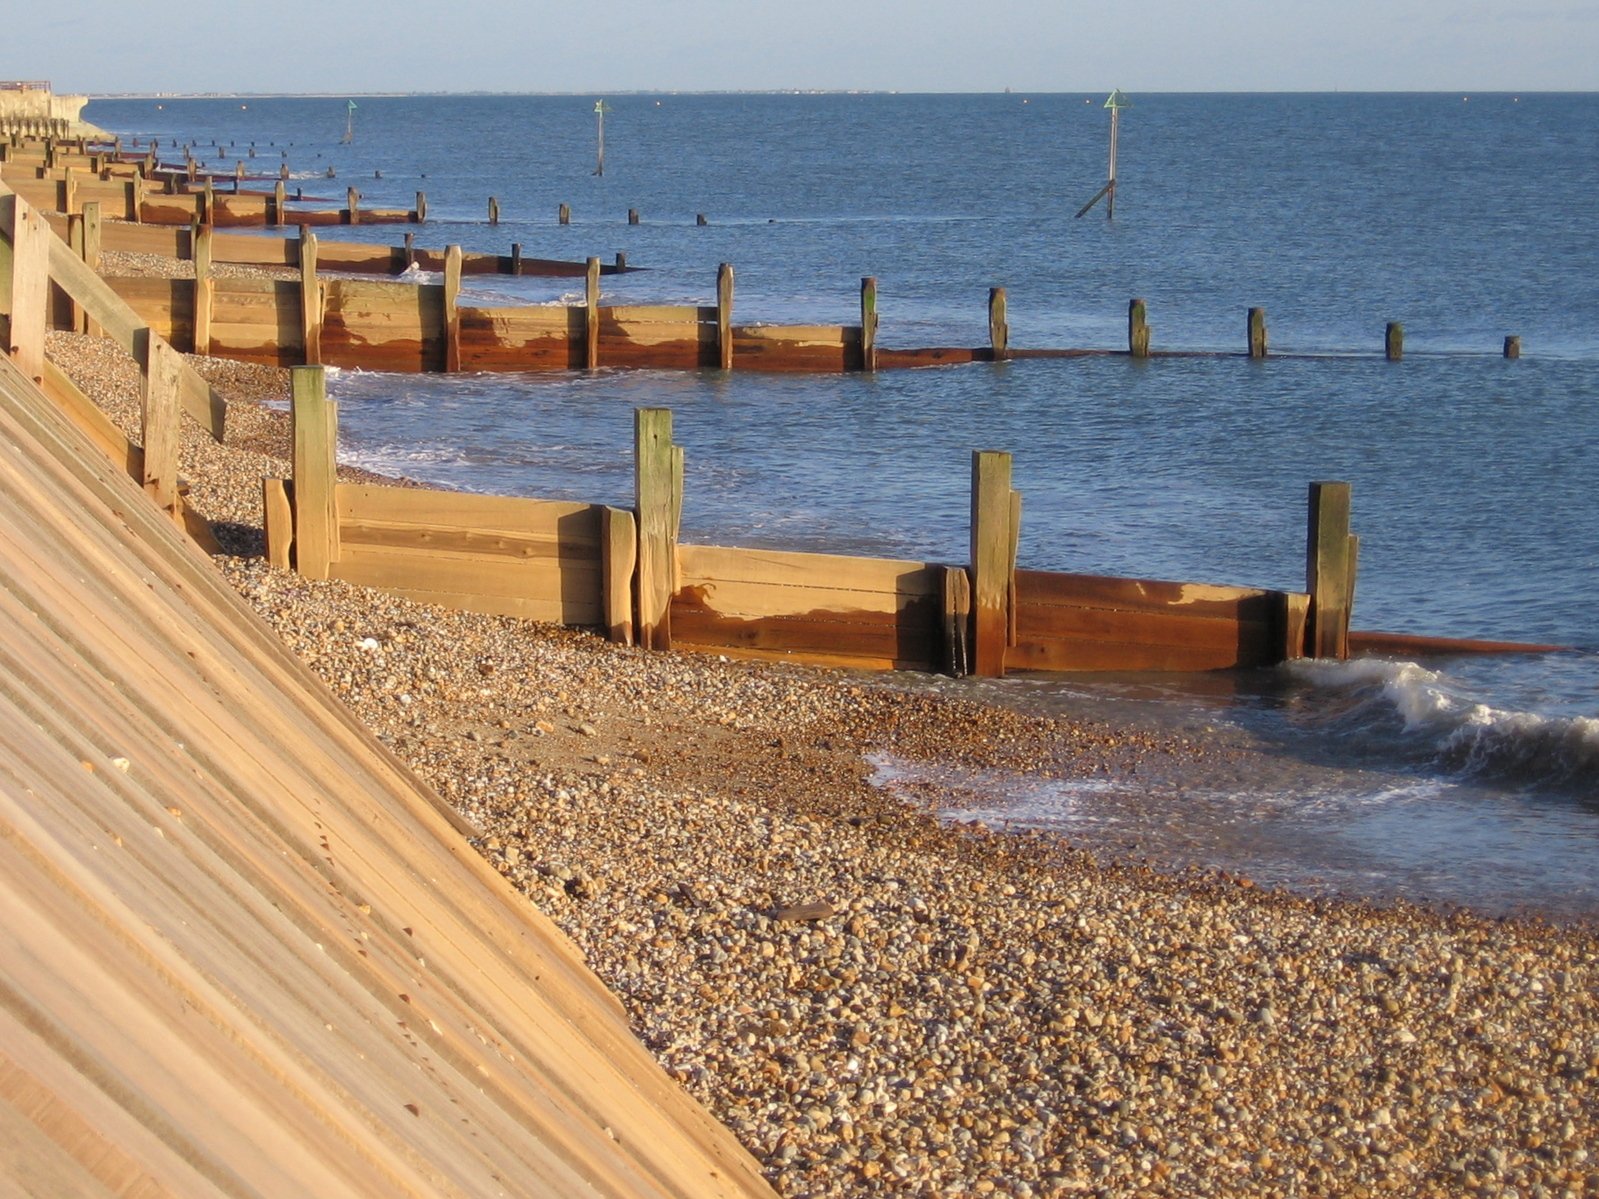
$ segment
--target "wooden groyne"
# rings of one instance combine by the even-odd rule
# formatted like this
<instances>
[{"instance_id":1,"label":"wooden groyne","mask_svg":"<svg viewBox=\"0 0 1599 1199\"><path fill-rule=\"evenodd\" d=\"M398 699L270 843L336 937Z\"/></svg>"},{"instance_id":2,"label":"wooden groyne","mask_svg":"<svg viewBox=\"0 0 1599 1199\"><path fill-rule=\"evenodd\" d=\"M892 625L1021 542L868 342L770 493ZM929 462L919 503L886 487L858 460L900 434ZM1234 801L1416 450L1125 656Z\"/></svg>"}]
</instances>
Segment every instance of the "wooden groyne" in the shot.
<instances>
[{"instance_id":1,"label":"wooden groyne","mask_svg":"<svg viewBox=\"0 0 1599 1199\"><path fill-rule=\"evenodd\" d=\"M1297 657L1347 657L1358 543L1350 533L1350 488L1341 482L1310 485L1306 586L1304 592L1027 570L1017 560L1022 506L1006 452L973 453L969 558L961 563L918 562L680 543L679 531L687 473L668 410L637 412L633 509L400 488L356 487L335 483L336 407L326 399L321 371L312 365L295 371L293 477L264 482L263 519L271 560L315 577L338 577L451 606L601 628L618 641L867 668L937 670L995 676L1018 670L1203 670L1266 665ZM8 346L16 363L86 427L109 456L140 480L155 502L205 545L209 531L187 510L177 469L176 430L185 413L221 436L221 401L187 366L161 330L145 322L22 199L0 192L0 281L6 301ZM143 433L137 446L121 435L43 356L53 289L136 358L145 376ZM585 346L599 346L591 306ZM312 355L325 330L304 331ZM446 324L464 324L460 311L445 311Z\"/></svg>"},{"instance_id":2,"label":"wooden groyne","mask_svg":"<svg viewBox=\"0 0 1599 1199\"><path fill-rule=\"evenodd\" d=\"M57 229L72 238L70 222L81 219L85 229L73 242L91 262L97 248L128 248L194 260L195 280L113 279L112 286L160 335L182 348L278 365L321 364L398 371L593 369L599 367L837 372L1119 354L1134 358L1215 357L1226 351L1155 348L1145 300L1128 303L1126 348L1018 347L1010 338L1006 290L989 289L986 346L898 348L881 343L878 283L872 276L860 281L858 324L734 323L734 266L719 266L711 305L602 305L597 278L627 270L626 261L572 263L526 258L515 244L508 255L419 250L408 234L401 246L319 243L304 220L300 237L270 238L221 234L217 226L229 223L208 178L199 192L144 197L140 175L113 178L101 155L88 154L89 165L103 168L96 177L52 160L71 151L46 145L37 151L53 161L8 184L34 206L58 212ZM588 279L582 304L492 307L459 304L460 278L486 273L531 274ZM228 261L297 267L301 282L208 277L205 265ZM319 271L396 274L414 266L442 274L441 282L380 284L318 279ZM1250 307L1237 353L1258 360L1270 356L1265 309ZM1403 358L1403 327L1390 321L1383 333L1383 356L1392 362ZM179 228L139 228L166 204ZM351 187L341 223L359 222L358 192ZM1520 357L1520 338L1505 338L1504 357ZM130 220L117 224L106 217L120 205ZM0 164L0 178L11 180L21 168ZM114 198L93 200L94 188L112 189ZM418 220L426 202L418 195Z\"/></svg>"},{"instance_id":3,"label":"wooden groyne","mask_svg":"<svg viewBox=\"0 0 1599 1199\"><path fill-rule=\"evenodd\" d=\"M1019 569L1017 560L1022 498L1010 487L1011 455L988 451L973 453L970 560L955 564L682 543L679 532L688 475L668 409L639 409L635 417L635 495L633 508L336 482L337 410L316 367L294 372L294 476L263 483L269 559L313 577L332 577L447 606L597 628L625 643L869 669L903 669L998 676L1017 671L1129 670L1192 671L1267 665L1305 656L1346 657L1354 571L1347 483L1313 483L1307 557L1312 564L1305 593Z\"/></svg>"}]
</instances>

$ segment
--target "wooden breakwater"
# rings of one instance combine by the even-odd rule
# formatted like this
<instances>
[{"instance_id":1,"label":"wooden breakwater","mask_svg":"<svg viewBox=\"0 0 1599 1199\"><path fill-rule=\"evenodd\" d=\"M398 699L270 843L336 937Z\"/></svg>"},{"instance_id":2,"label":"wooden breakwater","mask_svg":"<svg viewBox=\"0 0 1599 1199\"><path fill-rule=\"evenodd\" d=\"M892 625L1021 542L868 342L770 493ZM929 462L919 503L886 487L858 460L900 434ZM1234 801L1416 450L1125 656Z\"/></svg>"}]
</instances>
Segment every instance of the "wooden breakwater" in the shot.
<instances>
[{"instance_id":1,"label":"wooden breakwater","mask_svg":"<svg viewBox=\"0 0 1599 1199\"><path fill-rule=\"evenodd\" d=\"M679 534L687 474L668 409L639 409L635 415L635 492L633 508L344 483L336 481L337 412L317 368L299 368L294 375L293 477L263 482L269 558L277 565L397 592L423 602L598 628L620 642L869 669L901 669L995 676L1017 671L1127 670L1188 671L1267 665L1304 656L1347 657L1355 561L1347 483L1312 484L1305 592L1109 577L1020 569L1017 560L1022 498L1010 486L1011 456L977 451L972 461L970 558L955 564L682 543Z\"/></svg>"},{"instance_id":2,"label":"wooden breakwater","mask_svg":"<svg viewBox=\"0 0 1599 1199\"><path fill-rule=\"evenodd\" d=\"M335 482L337 417L316 367L295 372L292 477L263 483L263 523L272 560L318 577L339 577L454 606L600 628L619 641L868 668L908 668L997 675L1013 670L1198 670L1269 664L1301 656L1346 656L1358 544L1349 532L1349 490L1343 483L1312 484L1305 592L1031 571L1017 563L1022 497L1010 486L1010 455L980 451L972 456L970 558L958 565L681 543L679 533L687 470L666 410L639 410L635 427L635 492L633 509L398 488L352 487ZM224 412L220 397L25 202L0 190L0 311L8 355L200 545L215 548L207 526L188 508L177 466L178 424L192 418L220 439ZM141 434L136 442L124 436L44 355L52 288L137 360L143 377ZM1550 648L1447 642L1441 648L1459 651ZM1430 639L1406 638L1412 651Z\"/></svg>"}]
</instances>

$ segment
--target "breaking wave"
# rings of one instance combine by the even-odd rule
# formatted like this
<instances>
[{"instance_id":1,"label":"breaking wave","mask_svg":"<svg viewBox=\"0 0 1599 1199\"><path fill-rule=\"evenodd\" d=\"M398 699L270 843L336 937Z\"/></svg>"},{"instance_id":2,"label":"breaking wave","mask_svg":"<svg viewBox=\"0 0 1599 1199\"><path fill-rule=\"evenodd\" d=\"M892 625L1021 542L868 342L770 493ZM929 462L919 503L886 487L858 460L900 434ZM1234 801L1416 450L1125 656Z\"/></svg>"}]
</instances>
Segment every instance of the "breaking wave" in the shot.
<instances>
[{"instance_id":1,"label":"breaking wave","mask_svg":"<svg viewBox=\"0 0 1599 1199\"><path fill-rule=\"evenodd\" d=\"M1371 743L1385 743L1405 757L1428 759L1437 769L1460 778L1477 778L1515 785L1558 788L1599 795L1599 717L1524 710L1493 703L1476 694L1458 677L1408 661L1362 659L1343 663L1299 662L1289 668L1296 680L1312 685L1324 703L1328 730Z\"/></svg>"}]
</instances>

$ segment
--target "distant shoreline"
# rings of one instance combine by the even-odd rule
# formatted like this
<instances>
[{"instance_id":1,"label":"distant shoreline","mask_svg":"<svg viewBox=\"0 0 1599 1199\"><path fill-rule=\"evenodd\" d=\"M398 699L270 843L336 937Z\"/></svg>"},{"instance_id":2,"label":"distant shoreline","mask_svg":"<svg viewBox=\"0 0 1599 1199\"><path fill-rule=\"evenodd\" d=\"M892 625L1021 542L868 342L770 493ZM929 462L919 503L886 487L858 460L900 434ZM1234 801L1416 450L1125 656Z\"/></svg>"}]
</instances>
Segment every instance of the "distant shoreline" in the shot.
<instances>
[{"instance_id":1,"label":"distant shoreline","mask_svg":"<svg viewBox=\"0 0 1599 1199\"><path fill-rule=\"evenodd\" d=\"M86 93L90 102L110 100L213 100L443 98L523 97L544 98L612 96L971 96L1065 97L1092 96L1105 92L1105 88L1055 91L1020 89L973 92L930 92L884 89L775 88L771 89L604 89L541 91L332 91L292 92L154 92ZM1504 89L1478 90L1465 88L1445 90L1351 90L1333 89L1207 92L1142 90L1135 94L1145 96L1367 96L1371 97L1422 96L1451 97L1461 95L1485 97L1560 96L1586 96L1599 94L1599 89L1576 90Z\"/></svg>"}]
</instances>

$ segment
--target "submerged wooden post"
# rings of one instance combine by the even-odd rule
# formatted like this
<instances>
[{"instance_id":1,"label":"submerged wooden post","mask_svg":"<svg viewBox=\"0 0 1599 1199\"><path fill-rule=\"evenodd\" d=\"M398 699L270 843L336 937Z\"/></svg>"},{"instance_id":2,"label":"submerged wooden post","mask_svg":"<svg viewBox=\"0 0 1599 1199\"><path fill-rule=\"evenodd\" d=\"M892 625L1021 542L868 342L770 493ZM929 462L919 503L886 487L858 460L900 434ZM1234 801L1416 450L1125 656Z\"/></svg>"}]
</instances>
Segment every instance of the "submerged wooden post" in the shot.
<instances>
[{"instance_id":1,"label":"submerged wooden post","mask_svg":"<svg viewBox=\"0 0 1599 1199\"><path fill-rule=\"evenodd\" d=\"M1264 359L1267 355L1267 333L1264 308L1252 307L1248 310L1247 323L1247 340L1248 356L1253 359Z\"/></svg>"},{"instance_id":2,"label":"submerged wooden post","mask_svg":"<svg viewBox=\"0 0 1599 1199\"><path fill-rule=\"evenodd\" d=\"M1385 336L1385 358L1389 361L1400 361L1403 357L1404 331L1403 324L1396 322L1390 322L1386 325Z\"/></svg>"},{"instance_id":3,"label":"submerged wooden post","mask_svg":"<svg viewBox=\"0 0 1599 1199\"><path fill-rule=\"evenodd\" d=\"M632 226L636 226L640 224L640 214L638 208L630 208L628 211L628 224Z\"/></svg>"},{"instance_id":4,"label":"submerged wooden post","mask_svg":"<svg viewBox=\"0 0 1599 1199\"><path fill-rule=\"evenodd\" d=\"M1150 331L1146 318L1147 314L1146 301L1140 298L1135 298L1129 301L1128 314L1128 353L1134 358L1148 358L1150 351Z\"/></svg>"},{"instance_id":5,"label":"submerged wooden post","mask_svg":"<svg viewBox=\"0 0 1599 1199\"><path fill-rule=\"evenodd\" d=\"M415 199L415 207L413 211L413 223L422 223L426 222L427 205L425 192L417 191Z\"/></svg>"},{"instance_id":6,"label":"submerged wooden post","mask_svg":"<svg viewBox=\"0 0 1599 1199\"><path fill-rule=\"evenodd\" d=\"M9 343L6 348L18 369L36 383L42 382L45 363L45 336L48 316L49 280L49 245L53 235L40 212L13 195L0 195L0 228L10 235Z\"/></svg>"},{"instance_id":7,"label":"submerged wooden post","mask_svg":"<svg viewBox=\"0 0 1599 1199\"><path fill-rule=\"evenodd\" d=\"M1008 344L1007 299L1006 291L1003 287L990 288L989 296L988 313L989 336L992 356L995 361L1001 361L1009 357Z\"/></svg>"},{"instance_id":8,"label":"submerged wooden post","mask_svg":"<svg viewBox=\"0 0 1599 1199\"><path fill-rule=\"evenodd\" d=\"M942 590L944 650L944 668L953 677L965 677L971 673L971 590L969 577L965 567L945 567L943 571Z\"/></svg>"},{"instance_id":9,"label":"submerged wooden post","mask_svg":"<svg viewBox=\"0 0 1599 1199\"><path fill-rule=\"evenodd\" d=\"M678 518L681 510L681 475L672 440L672 414L669 409L635 409L635 506L638 529L637 567L638 599L635 615L638 645L648 649L670 649L670 602L675 586L675 562Z\"/></svg>"},{"instance_id":10,"label":"submerged wooden post","mask_svg":"<svg viewBox=\"0 0 1599 1199\"><path fill-rule=\"evenodd\" d=\"M1307 638L1309 657L1345 659L1348 655L1348 633L1353 587L1353 560L1350 527L1351 493L1349 483L1325 481L1309 484L1307 548L1307 591L1310 596Z\"/></svg>"},{"instance_id":11,"label":"submerged wooden post","mask_svg":"<svg viewBox=\"0 0 1599 1199\"><path fill-rule=\"evenodd\" d=\"M294 510L294 544L298 572L309 578L328 578L330 564L339 558L336 490L337 405L327 399L324 369L318 366L304 366L291 369L291 428Z\"/></svg>"},{"instance_id":12,"label":"submerged wooden post","mask_svg":"<svg viewBox=\"0 0 1599 1199\"><path fill-rule=\"evenodd\" d=\"M734 269L731 263L723 263L718 266L717 285L717 341L719 370L732 370L733 347L732 342L732 312L734 296Z\"/></svg>"},{"instance_id":13,"label":"submerged wooden post","mask_svg":"<svg viewBox=\"0 0 1599 1199\"><path fill-rule=\"evenodd\" d=\"M874 373L877 369L876 337L878 322L877 299L877 283L875 277L866 277L861 280L860 299L862 370Z\"/></svg>"},{"instance_id":14,"label":"submerged wooden post","mask_svg":"<svg viewBox=\"0 0 1599 1199\"><path fill-rule=\"evenodd\" d=\"M499 205L496 197L491 196L488 200L488 223L496 226L499 222Z\"/></svg>"},{"instance_id":15,"label":"submerged wooden post","mask_svg":"<svg viewBox=\"0 0 1599 1199\"><path fill-rule=\"evenodd\" d=\"M180 510L181 500L178 487L183 357L167 342L147 329L137 335L141 372L141 439L143 450L142 485L157 505L175 516Z\"/></svg>"},{"instance_id":16,"label":"submerged wooden post","mask_svg":"<svg viewBox=\"0 0 1599 1199\"><path fill-rule=\"evenodd\" d=\"M1005 653L1010 634L1009 601L1012 585L1012 456L1007 452L975 451L972 456L971 518L970 546L974 623L972 670L978 676L1001 677L1005 669Z\"/></svg>"},{"instance_id":17,"label":"submerged wooden post","mask_svg":"<svg viewBox=\"0 0 1599 1199\"><path fill-rule=\"evenodd\" d=\"M596 257L587 258L585 292L585 368L592 370L598 368L599 356L600 312L600 260Z\"/></svg>"},{"instance_id":18,"label":"submerged wooden post","mask_svg":"<svg viewBox=\"0 0 1599 1199\"><path fill-rule=\"evenodd\" d=\"M202 355L210 354L211 328L214 302L215 282L212 274L213 228L209 225L194 225L191 230L194 270L193 315L193 352Z\"/></svg>"},{"instance_id":19,"label":"submerged wooden post","mask_svg":"<svg viewBox=\"0 0 1599 1199\"><path fill-rule=\"evenodd\" d=\"M569 204L563 203L558 206L558 224L563 225L570 225L571 212Z\"/></svg>"},{"instance_id":20,"label":"submerged wooden post","mask_svg":"<svg viewBox=\"0 0 1599 1199\"><path fill-rule=\"evenodd\" d=\"M1516 335L1505 336L1503 347L1503 358L1512 360L1517 359L1521 356L1521 338Z\"/></svg>"},{"instance_id":21,"label":"submerged wooden post","mask_svg":"<svg viewBox=\"0 0 1599 1199\"><path fill-rule=\"evenodd\" d=\"M301 336L305 365L318 365L321 361L322 294L317 275L317 238L309 228L304 228L299 239L301 318Z\"/></svg>"},{"instance_id":22,"label":"submerged wooden post","mask_svg":"<svg viewBox=\"0 0 1599 1199\"><path fill-rule=\"evenodd\" d=\"M445 348L445 371L456 372L461 369L459 298L461 284L463 255L460 245L451 245L446 247L443 277L443 337Z\"/></svg>"}]
</instances>

